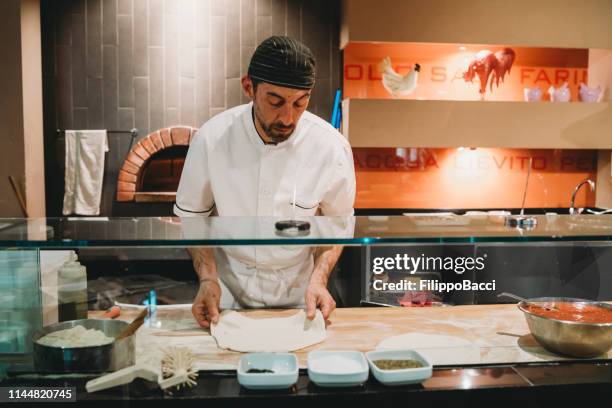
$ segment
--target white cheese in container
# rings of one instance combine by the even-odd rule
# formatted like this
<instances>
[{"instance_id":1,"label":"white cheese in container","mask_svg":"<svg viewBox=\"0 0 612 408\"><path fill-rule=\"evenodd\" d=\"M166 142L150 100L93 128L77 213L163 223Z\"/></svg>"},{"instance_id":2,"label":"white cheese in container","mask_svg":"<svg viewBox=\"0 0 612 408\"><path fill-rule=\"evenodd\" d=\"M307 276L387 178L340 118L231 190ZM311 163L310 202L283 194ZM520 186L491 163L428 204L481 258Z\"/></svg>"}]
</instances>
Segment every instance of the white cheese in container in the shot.
<instances>
[{"instance_id":1,"label":"white cheese in container","mask_svg":"<svg viewBox=\"0 0 612 408\"><path fill-rule=\"evenodd\" d=\"M82 326L76 326L69 329L65 329L50 333L39 339L38 339L37 343L45 346L70 348L77 347L89 347L105 345L113 342L114 338L106 336L102 331L94 329L87 329Z\"/></svg>"}]
</instances>

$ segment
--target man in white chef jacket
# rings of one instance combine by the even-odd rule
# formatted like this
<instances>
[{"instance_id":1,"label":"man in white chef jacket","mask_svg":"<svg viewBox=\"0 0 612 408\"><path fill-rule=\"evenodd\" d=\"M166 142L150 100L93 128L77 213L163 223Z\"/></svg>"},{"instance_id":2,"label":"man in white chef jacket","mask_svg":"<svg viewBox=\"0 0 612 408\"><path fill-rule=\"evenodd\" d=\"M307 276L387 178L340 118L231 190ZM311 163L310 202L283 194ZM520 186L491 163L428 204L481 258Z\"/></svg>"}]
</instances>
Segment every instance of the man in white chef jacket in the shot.
<instances>
[{"instance_id":1,"label":"man in white chef jacket","mask_svg":"<svg viewBox=\"0 0 612 408\"><path fill-rule=\"evenodd\" d=\"M191 141L177 193L174 213L181 217L218 215L225 216L292 217L294 210L298 216L329 215L352 215L355 192L355 176L351 149L346 139L324 120L306 111L315 81L315 61L310 49L292 38L275 36L264 40L254 52L246 76L242 78L243 91L253 102L235 107L213 117L202 126ZM335 309L335 303L327 288L328 279L342 251L342 246L313 248L307 247L269 247L237 246L226 248L202 248L189 250L201 285L191 310L202 328L218 321L219 309L261 307L306 307L308 319L314 318L316 309L320 309L325 319Z\"/></svg>"}]
</instances>

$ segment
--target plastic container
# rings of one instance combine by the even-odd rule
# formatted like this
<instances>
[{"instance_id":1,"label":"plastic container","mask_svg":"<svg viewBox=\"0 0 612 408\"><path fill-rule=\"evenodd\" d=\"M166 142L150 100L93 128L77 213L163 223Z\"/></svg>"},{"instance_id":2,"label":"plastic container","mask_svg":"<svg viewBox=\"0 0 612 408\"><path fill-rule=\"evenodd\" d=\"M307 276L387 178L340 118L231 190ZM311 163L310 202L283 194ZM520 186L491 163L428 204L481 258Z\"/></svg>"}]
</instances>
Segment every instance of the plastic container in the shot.
<instances>
[{"instance_id":1,"label":"plastic container","mask_svg":"<svg viewBox=\"0 0 612 408\"><path fill-rule=\"evenodd\" d=\"M87 296L87 279L86 268L77 261L72 261L63 265L58 272L58 319L60 322L74 320L86 319L88 311Z\"/></svg>"},{"instance_id":2,"label":"plastic container","mask_svg":"<svg viewBox=\"0 0 612 408\"><path fill-rule=\"evenodd\" d=\"M367 352L366 357L370 368L375 378L380 382L386 385L403 385L421 383L432 376L432 365L420 354L414 350L406 349L393 349L391 350L378 350ZM380 359L389 360L404 360L409 359L417 361L422 364L423 367L392 370L384 370L377 367L373 362Z\"/></svg>"},{"instance_id":3,"label":"plastic container","mask_svg":"<svg viewBox=\"0 0 612 408\"><path fill-rule=\"evenodd\" d=\"M286 389L291 387L297 382L298 376L298 363L297 358L294 354L288 353L250 353L242 356L239 361L237 372L238 382L245 388L254 390L273 389ZM247 372L252 369L261 370L270 370L274 372Z\"/></svg>"},{"instance_id":4,"label":"plastic container","mask_svg":"<svg viewBox=\"0 0 612 408\"><path fill-rule=\"evenodd\" d=\"M310 380L318 386L327 387L350 387L359 386L367 381L369 372L368 365L363 353L356 351L327 351L319 350L308 353L308 375Z\"/></svg>"}]
</instances>

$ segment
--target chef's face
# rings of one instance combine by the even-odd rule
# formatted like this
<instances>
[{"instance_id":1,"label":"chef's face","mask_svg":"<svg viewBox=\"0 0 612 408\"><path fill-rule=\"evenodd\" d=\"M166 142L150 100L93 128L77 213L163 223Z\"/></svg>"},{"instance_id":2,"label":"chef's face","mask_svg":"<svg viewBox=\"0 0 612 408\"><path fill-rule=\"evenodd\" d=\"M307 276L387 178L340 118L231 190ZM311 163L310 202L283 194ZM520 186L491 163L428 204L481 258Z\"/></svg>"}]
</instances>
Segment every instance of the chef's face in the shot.
<instances>
[{"instance_id":1,"label":"chef's face","mask_svg":"<svg viewBox=\"0 0 612 408\"><path fill-rule=\"evenodd\" d=\"M279 86L264 82L259 82L255 89L249 77L243 77L242 82L244 91L253 101L256 126L259 132L266 133L261 137L267 137L268 141L272 143L279 143L288 139L293 132L301 116L308 106L311 90L301 90Z\"/></svg>"}]
</instances>

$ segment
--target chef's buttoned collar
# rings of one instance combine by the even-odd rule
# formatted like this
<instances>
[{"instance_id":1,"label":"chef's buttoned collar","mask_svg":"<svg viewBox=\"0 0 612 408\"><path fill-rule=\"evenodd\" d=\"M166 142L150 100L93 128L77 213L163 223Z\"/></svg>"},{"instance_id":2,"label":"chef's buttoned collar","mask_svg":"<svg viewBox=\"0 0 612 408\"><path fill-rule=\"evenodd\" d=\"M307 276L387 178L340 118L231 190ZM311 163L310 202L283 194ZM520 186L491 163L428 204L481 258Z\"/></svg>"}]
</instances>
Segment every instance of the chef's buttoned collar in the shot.
<instances>
[{"instance_id":1,"label":"chef's buttoned collar","mask_svg":"<svg viewBox=\"0 0 612 408\"><path fill-rule=\"evenodd\" d=\"M263 151L282 150L293 147L301 134L300 130L301 128L301 120L299 120L291 136L285 141L275 144L266 144L262 139L257 131L254 121L253 103L252 101L242 115L242 121L249 139L255 147Z\"/></svg>"}]
</instances>

